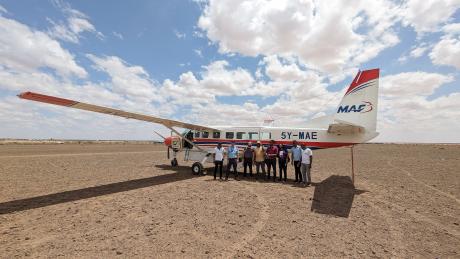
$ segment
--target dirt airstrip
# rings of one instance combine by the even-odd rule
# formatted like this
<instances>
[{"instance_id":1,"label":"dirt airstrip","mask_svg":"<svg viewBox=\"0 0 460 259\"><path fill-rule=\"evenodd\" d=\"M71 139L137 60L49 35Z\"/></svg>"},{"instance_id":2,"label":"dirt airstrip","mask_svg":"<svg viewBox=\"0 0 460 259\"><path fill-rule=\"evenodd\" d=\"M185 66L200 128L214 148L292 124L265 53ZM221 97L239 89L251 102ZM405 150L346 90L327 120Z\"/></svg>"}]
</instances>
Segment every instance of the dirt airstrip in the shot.
<instances>
[{"instance_id":1,"label":"dirt airstrip","mask_svg":"<svg viewBox=\"0 0 460 259\"><path fill-rule=\"evenodd\" d=\"M345 148L314 151L314 163L312 171L313 186L305 188L295 186L291 181L286 184L244 179L236 182L232 177L228 182L214 181L212 176L192 176L189 165L179 160L180 167L171 168L163 146L150 144L84 144L18 145L0 145L0 258L29 257L90 257L94 258L121 257L336 257L395 257L460 258L460 145L416 145L368 144L355 147L356 179L354 188L350 178L350 148ZM288 177L293 178L291 166Z\"/></svg>"}]
</instances>

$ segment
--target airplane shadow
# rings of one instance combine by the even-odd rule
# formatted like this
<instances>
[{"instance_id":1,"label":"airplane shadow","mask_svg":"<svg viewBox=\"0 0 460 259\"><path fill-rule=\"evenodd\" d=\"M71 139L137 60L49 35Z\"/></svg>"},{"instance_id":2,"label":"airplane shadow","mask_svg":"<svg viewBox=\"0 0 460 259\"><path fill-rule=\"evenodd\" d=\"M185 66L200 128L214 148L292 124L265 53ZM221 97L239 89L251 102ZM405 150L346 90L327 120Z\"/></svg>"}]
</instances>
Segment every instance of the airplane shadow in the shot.
<instances>
[{"instance_id":1,"label":"airplane shadow","mask_svg":"<svg viewBox=\"0 0 460 259\"><path fill-rule=\"evenodd\" d=\"M356 189L349 176L333 175L318 183L313 182L311 187L315 187L312 202L311 211L316 213L348 218L351 210L355 195L359 195L369 191ZM262 173L257 181L254 176L250 177L248 173L247 177L243 177L243 173L239 171L239 175L238 179L241 181L248 181L262 183L260 184L268 183L273 184L272 180L266 180L264 175ZM294 183L293 179L288 179L288 182L280 181L277 179L276 184L289 184L296 188L312 188L310 187L304 187L303 185ZM205 168L208 176L213 177L214 168L212 167ZM229 178L234 179L234 174L230 173ZM214 181L212 177L204 181ZM223 175L225 178L226 169L223 169ZM219 178L219 174L217 174L217 178ZM174 170L171 167L170 170ZM191 170L188 167L187 170Z\"/></svg>"},{"instance_id":2,"label":"airplane shadow","mask_svg":"<svg viewBox=\"0 0 460 259\"><path fill-rule=\"evenodd\" d=\"M311 211L320 214L325 214L348 218L349 216L355 195L361 194L368 191L355 189L351 179L349 176L333 175L319 183L313 184L315 188Z\"/></svg>"},{"instance_id":3,"label":"airplane shadow","mask_svg":"<svg viewBox=\"0 0 460 259\"><path fill-rule=\"evenodd\" d=\"M44 207L57 204L74 201L122 192L169 183L189 179L197 176L192 175L188 166L179 166L174 168L170 166L156 165L156 167L165 170L169 170L174 169L174 173L138 179L85 188L40 196L16 200L0 203L0 215L5 214L38 208Z\"/></svg>"}]
</instances>

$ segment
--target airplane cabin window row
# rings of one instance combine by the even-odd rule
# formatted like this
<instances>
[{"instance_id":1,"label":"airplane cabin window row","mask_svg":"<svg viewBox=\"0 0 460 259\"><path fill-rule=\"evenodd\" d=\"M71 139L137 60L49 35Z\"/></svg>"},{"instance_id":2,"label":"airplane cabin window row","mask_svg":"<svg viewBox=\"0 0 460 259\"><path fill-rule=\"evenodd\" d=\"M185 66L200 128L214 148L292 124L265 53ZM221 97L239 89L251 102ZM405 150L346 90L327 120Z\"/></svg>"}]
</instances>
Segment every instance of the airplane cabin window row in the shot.
<instances>
[{"instance_id":1,"label":"airplane cabin window row","mask_svg":"<svg viewBox=\"0 0 460 259\"><path fill-rule=\"evenodd\" d=\"M225 139L229 139L248 140L259 140L259 132L247 132L249 133L243 132L225 132ZM206 131L195 131L194 134L194 138L209 138L210 133ZM271 133L265 132L261 132L260 135L260 139L271 139ZM220 139L221 137L221 132L215 131L213 132L212 133L212 138L216 139Z\"/></svg>"}]
</instances>

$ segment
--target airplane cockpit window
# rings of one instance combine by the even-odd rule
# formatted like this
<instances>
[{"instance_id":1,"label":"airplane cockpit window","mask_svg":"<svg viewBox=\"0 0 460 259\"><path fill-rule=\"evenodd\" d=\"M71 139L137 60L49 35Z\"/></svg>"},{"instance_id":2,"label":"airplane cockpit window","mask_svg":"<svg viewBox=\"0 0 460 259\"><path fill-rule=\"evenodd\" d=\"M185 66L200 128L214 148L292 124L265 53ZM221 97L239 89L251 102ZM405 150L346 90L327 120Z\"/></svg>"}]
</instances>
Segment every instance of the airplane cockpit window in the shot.
<instances>
[{"instance_id":1,"label":"airplane cockpit window","mask_svg":"<svg viewBox=\"0 0 460 259\"><path fill-rule=\"evenodd\" d=\"M236 139L246 139L244 138L248 135L244 132L237 132L236 135Z\"/></svg>"},{"instance_id":2,"label":"airplane cockpit window","mask_svg":"<svg viewBox=\"0 0 460 259\"><path fill-rule=\"evenodd\" d=\"M195 138L199 138L200 136L200 131L195 131L194 136Z\"/></svg>"},{"instance_id":3,"label":"airplane cockpit window","mask_svg":"<svg viewBox=\"0 0 460 259\"><path fill-rule=\"evenodd\" d=\"M220 132L216 131L214 132L213 133L213 138L217 138L216 139L220 138Z\"/></svg>"},{"instance_id":4,"label":"airplane cockpit window","mask_svg":"<svg viewBox=\"0 0 460 259\"><path fill-rule=\"evenodd\" d=\"M249 139L252 140L257 140L259 139L258 134L259 136L258 132L250 132L248 133L249 135Z\"/></svg>"},{"instance_id":5,"label":"airplane cockpit window","mask_svg":"<svg viewBox=\"0 0 460 259\"><path fill-rule=\"evenodd\" d=\"M226 139L233 139L234 137L234 132L226 132Z\"/></svg>"},{"instance_id":6,"label":"airplane cockpit window","mask_svg":"<svg viewBox=\"0 0 460 259\"><path fill-rule=\"evenodd\" d=\"M209 132L205 131L203 131L202 134L202 138L208 138L209 136Z\"/></svg>"}]
</instances>

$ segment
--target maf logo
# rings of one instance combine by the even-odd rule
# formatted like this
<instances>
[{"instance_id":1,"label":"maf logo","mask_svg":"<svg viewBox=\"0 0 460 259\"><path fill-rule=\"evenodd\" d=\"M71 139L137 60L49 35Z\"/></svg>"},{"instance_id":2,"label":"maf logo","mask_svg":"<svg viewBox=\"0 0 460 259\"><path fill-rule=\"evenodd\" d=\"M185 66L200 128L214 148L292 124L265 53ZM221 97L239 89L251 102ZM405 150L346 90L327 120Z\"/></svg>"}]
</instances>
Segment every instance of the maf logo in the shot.
<instances>
[{"instance_id":1,"label":"maf logo","mask_svg":"<svg viewBox=\"0 0 460 259\"><path fill-rule=\"evenodd\" d=\"M357 112L361 113L365 113L369 112L373 110L373 105L372 103L367 101L363 101L363 104L357 105L343 105L339 107L337 113L348 113L352 112L356 113Z\"/></svg>"}]
</instances>

